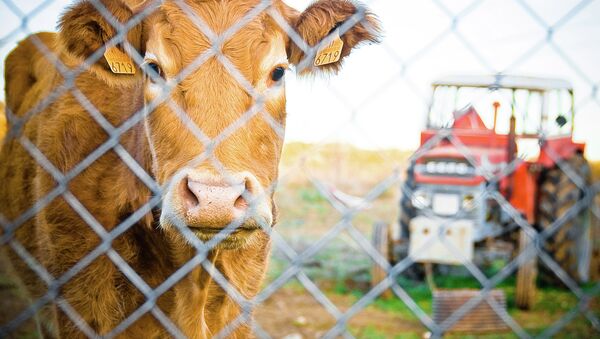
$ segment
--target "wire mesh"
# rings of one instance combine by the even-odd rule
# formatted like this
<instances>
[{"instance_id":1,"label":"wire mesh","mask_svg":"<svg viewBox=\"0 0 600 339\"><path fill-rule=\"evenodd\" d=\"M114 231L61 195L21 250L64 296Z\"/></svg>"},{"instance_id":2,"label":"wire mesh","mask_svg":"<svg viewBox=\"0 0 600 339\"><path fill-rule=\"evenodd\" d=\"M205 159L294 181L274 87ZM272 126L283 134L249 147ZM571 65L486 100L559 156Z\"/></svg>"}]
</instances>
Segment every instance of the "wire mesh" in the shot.
<instances>
[{"instance_id":1,"label":"wire mesh","mask_svg":"<svg viewBox=\"0 0 600 339\"><path fill-rule=\"evenodd\" d=\"M588 213L588 224L578 232L588 234L593 243L590 220L600 218L597 197L600 186L591 180L584 163L575 163L560 150L544 148L549 165L545 167L530 165L519 156L507 160L501 169L486 166L471 145L447 126L441 127L406 160L406 169L390 172L353 205L339 199L330 188L312 176L309 180L319 196L339 214L338 220L317 239L300 250L266 220L259 225L287 266L251 295L239 289L240 282L233 282L214 259L220 244L239 230L258 208L258 200L272 197L279 183L286 181L285 172L256 198L245 191L241 195L249 204L247 213L224 226L209 240L201 241L182 220L175 219L172 225L187 242L193 255L161 281L148 282L131 266L131 261L113 248L113 244L151 214L158 233L160 212L167 194L186 174L181 172L159 181L121 142L139 123L146 123L158 107L166 105L174 116L205 149L180 167L195 168L204 163L210 164L227 183L236 181L215 152L225 141L254 119L260 119L283 141L285 125L267 113L268 97L235 64L223 48L228 41L260 16L267 15L305 55L295 66L297 74L310 70L317 53L334 41L335 34L324 35L318 44L311 46L280 9L276 0L260 0L231 26L221 30L211 26L198 12L190 1L176 0L171 2L209 42L210 47L184 64L181 71L167 80L152 68L127 37L138 24L160 11L161 2L153 1L124 23L110 8L115 1L88 1L115 32L100 49L93 51L78 68L70 68L35 34L29 40L53 67L61 83L25 112L6 111L10 127L4 143L22 147L44 174L56 183L15 218L0 215L1 234L0 244L13 254L13 259L20 260L41 280L45 292L32 298L26 309L15 313L0 326L0 337L11 337L26 322L49 309L58 308L80 335L92 338L131 335L128 329L149 315L162 327L161 336L183 337L190 336L230 337L238 335L241 327L248 326L256 337L271 337L269 333L253 315L253 311L294 279L335 319L333 325L318 334L325 338L358 336L349 324L352 318L364 311L390 290L433 337L442 337L484 300L517 337L548 337L557 334L582 314L591 333L600 333L600 322L597 308L600 283L589 282L587 277L577 277L557 258L556 239L572 232L572 225L581 215ZM490 277L474 259L463 256L463 250L445 236L455 221L472 218L464 205L443 219L431 204L417 208L414 200L419 190L414 175L423 175L417 170L439 145L453 148L466 165L472 167L485 186L474 198L478 208L491 208L503 215L502 230L488 238L510 238L513 244L519 231L523 231L530 242L525 248L513 251L508 261ZM406 72L450 36L458 39L463 49L495 78L488 88L504 87L509 80L504 74L528 60L541 48L549 47L589 86L590 94L578 100L574 109L589 102L599 103L596 83L555 39L562 27L594 2L589 0L579 2L550 24L526 0L515 0L514 4L545 32L544 38L523 49L504 69L496 69L481 48L471 43L459 24L472 15L485 1L475 0L456 13L444 1L433 0L432 5L446 15L450 22L449 27L406 58L399 58L388 45L388 36L380 42L401 67L398 77L418 93ZM408 293L400 278L419 266L414 257L430 250L435 242L440 242L480 286L479 293L439 323ZM159 93L117 124L106 119L103 108L95 106L79 87L76 79L103 59L105 48L122 47ZM107 138L68 171L60 170L26 133L28 122L38 117L68 94L106 134ZM59 198L84 222L99 240L88 253L59 275L52 274L15 236L26 225L43 218L44 210ZM538 332L528 329L489 294L532 260L538 260L540 268L576 297L577 305ZM252 100L252 104L216 135L210 135L195 123L189 108L173 99L172 91L210 62L217 62ZM71 182L110 152L151 192L144 204L131 211L109 230L95 216L95 206L85 206ZM371 286L348 307L340 307L307 272L307 263L342 234L347 235L368 258L385 272L385 276ZM431 234L421 246L395 258L381 252L356 225L359 215L386 192L398 188L410 211L402 210L405 218L410 213L439 221L439 235ZM79 314L72 295L65 294L65 286L100 258L107 258L142 296L143 301L109 328L102 328L97 321ZM214 287L223 290L237 312L229 313L217 331L189 334L174 320L173 306L159 306L159 300L172 292L174 287L199 269L206 274ZM542 191L543 178L557 172L572 190L567 207L543 226L538 217L530 218L501 187L518 175L524 166L540 175L537 183ZM28 22L54 1L42 1L30 11L23 10L17 2L2 0L6 8L21 20L21 26L2 33L1 48L19 34L29 33ZM359 25L376 36L378 28L368 21L366 7L357 4L355 11L330 30L344 37ZM391 83L384 81L360 106L365 106ZM405 248L413 230L406 224L400 233ZM512 105L517 114L527 115L517 106L513 92ZM462 118L460 111L452 117L456 121ZM247 280L261 280L260 275ZM536 214L543 207L535 207Z\"/></svg>"}]
</instances>

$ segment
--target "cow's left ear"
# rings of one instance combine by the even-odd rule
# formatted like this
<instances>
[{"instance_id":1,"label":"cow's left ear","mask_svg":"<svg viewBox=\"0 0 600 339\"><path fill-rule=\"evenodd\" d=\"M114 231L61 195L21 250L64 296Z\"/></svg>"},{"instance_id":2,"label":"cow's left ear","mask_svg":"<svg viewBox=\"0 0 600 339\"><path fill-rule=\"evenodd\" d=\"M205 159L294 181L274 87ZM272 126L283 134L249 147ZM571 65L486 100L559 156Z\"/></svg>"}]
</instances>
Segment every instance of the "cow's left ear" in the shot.
<instances>
[{"instance_id":1,"label":"cow's left ear","mask_svg":"<svg viewBox=\"0 0 600 339\"><path fill-rule=\"evenodd\" d=\"M289 62L300 68L300 74L312 73L322 71L335 73L340 69L344 58L350 54L352 49L363 43L378 43L380 38L380 25L376 16L364 7L351 0L319 0L310 5L305 11L288 18L292 26L309 47L315 47L325 39L334 41L338 33L343 45L339 50L339 43L332 50L332 55L318 53L306 61L306 52L291 39L287 49ZM340 55L335 55L337 50ZM320 56L322 59L317 60Z\"/></svg>"}]
</instances>

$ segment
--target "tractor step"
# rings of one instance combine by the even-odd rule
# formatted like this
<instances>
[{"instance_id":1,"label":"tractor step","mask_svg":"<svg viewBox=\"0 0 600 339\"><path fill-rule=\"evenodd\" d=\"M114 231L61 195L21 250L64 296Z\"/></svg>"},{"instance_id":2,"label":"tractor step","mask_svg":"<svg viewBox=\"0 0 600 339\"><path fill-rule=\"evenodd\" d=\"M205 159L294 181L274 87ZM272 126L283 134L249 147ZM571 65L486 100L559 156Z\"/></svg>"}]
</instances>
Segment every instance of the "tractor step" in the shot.
<instances>
[{"instance_id":1,"label":"tractor step","mask_svg":"<svg viewBox=\"0 0 600 339\"><path fill-rule=\"evenodd\" d=\"M499 315L489 304L485 298L481 300L462 317L449 328L447 332L475 332L473 333L507 331L509 328ZM479 295L481 291L477 289L455 289L451 290L435 290L433 293L433 313L434 321L439 325L451 317L455 317L459 314L455 314L463 305ZM489 294L496 303L498 312L507 314L506 298L503 290L492 290Z\"/></svg>"}]
</instances>

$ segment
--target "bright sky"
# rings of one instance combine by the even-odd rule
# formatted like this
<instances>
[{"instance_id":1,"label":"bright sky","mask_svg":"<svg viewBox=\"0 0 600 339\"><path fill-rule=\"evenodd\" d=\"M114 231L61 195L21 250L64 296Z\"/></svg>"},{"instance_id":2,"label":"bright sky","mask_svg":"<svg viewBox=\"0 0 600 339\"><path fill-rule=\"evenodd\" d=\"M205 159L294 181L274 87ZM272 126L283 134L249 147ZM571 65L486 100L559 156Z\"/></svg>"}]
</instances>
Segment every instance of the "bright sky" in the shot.
<instances>
[{"instance_id":1,"label":"bright sky","mask_svg":"<svg viewBox=\"0 0 600 339\"><path fill-rule=\"evenodd\" d=\"M502 0L440 0L436 1L376 0L364 1L380 17L385 34L382 45L366 46L356 51L348 59L342 72L337 76L325 79L296 79L292 73L287 76L288 116L286 135L287 141L324 142L347 142L363 148L388 148L413 149L418 146L420 130L424 127L431 82L444 75L467 74L492 74L500 71L510 74L565 78L575 86L577 113L575 139L588 142L588 157L600 160L600 94L591 90L600 85L600 1L583 1L584 8L566 20L560 19L579 5L580 0L523 0L534 13L534 17L516 1ZM22 23L0 0L0 57L3 61L6 55L26 33L9 34ZM28 20L28 29L32 32L43 30L54 30L58 16L70 1L56 0ZM21 0L16 2L25 13L31 12L43 1ZM306 0L288 0L287 4L303 10L311 1ZM468 12L455 22L456 31L450 31L453 23L452 16L468 8ZM545 26L556 26L550 44Z\"/></svg>"}]
</instances>

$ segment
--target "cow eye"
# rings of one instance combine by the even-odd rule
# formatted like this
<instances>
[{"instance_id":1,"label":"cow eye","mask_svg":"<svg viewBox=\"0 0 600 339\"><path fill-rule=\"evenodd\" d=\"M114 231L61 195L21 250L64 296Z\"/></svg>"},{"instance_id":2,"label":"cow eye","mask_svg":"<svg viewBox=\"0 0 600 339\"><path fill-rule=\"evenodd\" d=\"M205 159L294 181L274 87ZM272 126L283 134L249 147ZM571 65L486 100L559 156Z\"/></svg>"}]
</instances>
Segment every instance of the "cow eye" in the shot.
<instances>
[{"instance_id":1,"label":"cow eye","mask_svg":"<svg viewBox=\"0 0 600 339\"><path fill-rule=\"evenodd\" d=\"M271 74L271 79L275 82L277 82L281 80L285 74L285 68L280 66L274 69Z\"/></svg>"},{"instance_id":2,"label":"cow eye","mask_svg":"<svg viewBox=\"0 0 600 339\"><path fill-rule=\"evenodd\" d=\"M156 62L150 61L146 63L147 73L149 73L151 75L150 79L152 80L153 77L157 76L162 77L163 75L162 69L161 68Z\"/></svg>"}]
</instances>

